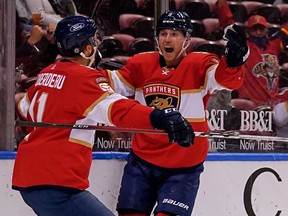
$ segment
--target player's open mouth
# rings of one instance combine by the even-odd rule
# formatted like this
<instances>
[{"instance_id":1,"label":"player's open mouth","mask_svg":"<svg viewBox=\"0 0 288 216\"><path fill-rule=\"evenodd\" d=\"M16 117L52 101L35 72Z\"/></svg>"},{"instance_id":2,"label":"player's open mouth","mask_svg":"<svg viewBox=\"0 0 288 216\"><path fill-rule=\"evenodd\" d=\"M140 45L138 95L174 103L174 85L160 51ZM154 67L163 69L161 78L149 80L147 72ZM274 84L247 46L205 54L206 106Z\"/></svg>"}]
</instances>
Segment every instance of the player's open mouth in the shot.
<instances>
[{"instance_id":1,"label":"player's open mouth","mask_svg":"<svg viewBox=\"0 0 288 216\"><path fill-rule=\"evenodd\" d=\"M169 47L165 47L165 52L170 53L171 53L175 50L173 48Z\"/></svg>"}]
</instances>

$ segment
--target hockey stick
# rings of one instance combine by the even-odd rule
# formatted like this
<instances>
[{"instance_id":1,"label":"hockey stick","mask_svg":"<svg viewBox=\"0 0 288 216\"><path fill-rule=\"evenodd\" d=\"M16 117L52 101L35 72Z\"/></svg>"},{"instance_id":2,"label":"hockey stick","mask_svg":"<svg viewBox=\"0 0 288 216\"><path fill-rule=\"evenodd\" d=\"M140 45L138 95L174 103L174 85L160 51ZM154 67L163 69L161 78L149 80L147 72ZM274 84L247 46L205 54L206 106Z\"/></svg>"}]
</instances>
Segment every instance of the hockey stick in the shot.
<instances>
[{"instance_id":1,"label":"hockey stick","mask_svg":"<svg viewBox=\"0 0 288 216\"><path fill-rule=\"evenodd\" d=\"M16 125L20 126L31 127L45 127L50 128L48 127L57 128L76 129L96 130L99 131L115 131L122 132L141 133L160 134L164 134L166 133L162 130L149 129L131 128L107 126L90 125L82 124L66 124L58 123L38 122L20 121L16 121Z\"/></svg>"},{"instance_id":2,"label":"hockey stick","mask_svg":"<svg viewBox=\"0 0 288 216\"><path fill-rule=\"evenodd\" d=\"M96 0L96 2L93 10L90 18L93 19L95 18L97 12L101 2L101 0Z\"/></svg>"},{"instance_id":3,"label":"hockey stick","mask_svg":"<svg viewBox=\"0 0 288 216\"><path fill-rule=\"evenodd\" d=\"M167 133L162 130L153 129L135 128L116 127L110 126L99 126L95 125L77 124L66 124L58 123L38 122L20 121L16 121L16 125L20 126L31 127L63 128L70 129L82 129L89 130L106 131L110 131L127 132L134 133L157 134L165 134ZM215 132L195 132L195 136L202 137L212 138L233 139L258 140L260 140L286 142L288 143L288 138L284 137L271 136L249 135L239 134L239 132L225 132L221 133Z\"/></svg>"}]
</instances>

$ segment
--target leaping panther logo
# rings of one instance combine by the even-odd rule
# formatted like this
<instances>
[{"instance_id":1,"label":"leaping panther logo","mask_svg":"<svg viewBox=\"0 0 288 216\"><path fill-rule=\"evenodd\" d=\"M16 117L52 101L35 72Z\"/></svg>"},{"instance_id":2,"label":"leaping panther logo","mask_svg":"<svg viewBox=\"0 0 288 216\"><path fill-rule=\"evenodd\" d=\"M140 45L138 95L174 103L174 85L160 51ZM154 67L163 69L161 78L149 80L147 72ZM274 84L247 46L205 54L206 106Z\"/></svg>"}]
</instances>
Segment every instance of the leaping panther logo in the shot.
<instances>
[{"instance_id":1,"label":"leaping panther logo","mask_svg":"<svg viewBox=\"0 0 288 216\"><path fill-rule=\"evenodd\" d=\"M172 107L174 107L172 103L173 100L172 97L163 98L159 98L158 95L149 105L149 106L161 109Z\"/></svg>"},{"instance_id":2,"label":"leaping panther logo","mask_svg":"<svg viewBox=\"0 0 288 216\"><path fill-rule=\"evenodd\" d=\"M276 82L276 78L278 78L280 71L280 69L277 58L275 55L268 54L264 54L263 57L263 62L258 63L253 69L253 73L258 77L260 76L264 77L267 81L267 86L268 90L273 90L277 87Z\"/></svg>"}]
</instances>

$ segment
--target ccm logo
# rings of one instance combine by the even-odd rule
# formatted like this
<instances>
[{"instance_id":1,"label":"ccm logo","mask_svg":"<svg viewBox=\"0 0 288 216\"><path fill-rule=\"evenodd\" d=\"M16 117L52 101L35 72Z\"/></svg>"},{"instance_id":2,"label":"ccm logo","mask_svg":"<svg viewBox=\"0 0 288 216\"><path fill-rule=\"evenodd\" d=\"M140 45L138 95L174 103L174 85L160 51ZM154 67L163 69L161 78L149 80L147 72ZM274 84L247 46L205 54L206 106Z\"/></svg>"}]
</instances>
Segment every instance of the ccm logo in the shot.
<instances>
[{"instance_id":1,"label":"ccm logo","mask_svg":"<svg viewBox=\"0 0 288 216\"><path fill-rule=\"evenodd\" d=\"M189 206L185 204L178 201L177 201L170 199L165 199L161 202L164 203L165 203L180 207L180 208L184 208L186 210L190 209L189 208Z\"/></svg>"}]
</instances>

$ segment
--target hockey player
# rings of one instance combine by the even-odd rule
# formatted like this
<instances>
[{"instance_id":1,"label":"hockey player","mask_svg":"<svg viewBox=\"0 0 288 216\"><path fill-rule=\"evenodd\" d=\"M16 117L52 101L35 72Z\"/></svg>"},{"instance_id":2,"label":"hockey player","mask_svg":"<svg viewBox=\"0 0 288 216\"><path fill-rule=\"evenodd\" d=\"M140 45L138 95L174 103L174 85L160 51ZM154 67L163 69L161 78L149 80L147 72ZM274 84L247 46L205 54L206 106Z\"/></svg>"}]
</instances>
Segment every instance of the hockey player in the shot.
<instances>
[{"instance_id":1,"label":"hockey player","mask_svg":"<svg viewBox=\"0 0 288 216\"><path fill-rule=\"evenodd\" d=\"M144 53L135 55L128 60L127 65L117 71L108 71L112 86L115 91L127 96L135 95L135 99L143 104L161 109L172 107L178 109L191 124L195 131L208 131L208 126L205 117L205 107L210 94L215 90L226 89L230 90L239 88L242 84L244 72L242 66L248 57L249 53L244 32L235 25L231 25L226 28L224 38L227 42L226 55L220 59L214 54L196 52L187 54L185 50L189 44L190 35L193 30L189 16L183 11L167 11L160 16L156 28L156 38L159 51ZM178 145L170 145L167 137L160 135L136 134L132 141L132 149L125 167L118 199L117 210L120 216L148 216L157 202L154 212L155 216L173 215L190 216L192 211L199 186L200 176L203 170L203 163L206 158L208 150L208 139L203 137L195 137L194 145L185 147Z\"/></svg>"},{"instance_id":2,"label":"hockey player","mask_svg":"<svg viewBox=\"0 0 288 216\"><path fill-rule=\"evenodd\" d=\"M80 16L70 16L59 22L55 31L55 40L64 59L41 70L36 82L28 91L18 105L19 114L27 120L37 122L55 122L71 124L93 124L102 123L113 126L119 126L145 128L154 128L163 129L168 133L170 144L175 142L181 145L192 145L194 133L190 125L175 108L161 110L141 105L137 101L128 99L114 92L108 83L108 79L102 72L89 67L93 64L99 41L97 37L97 28L93 20ZM113 216L112 212L101 203L96 197L86 190L89 185L88 179L90 166L92 161L92 147L94 143L94 131L90 130L51 128L36 127L24 139L19 146L14 167L12 183L13 189L19 190L26 204L30 206L38 216Z\"/></svg>"}]
</instances>

